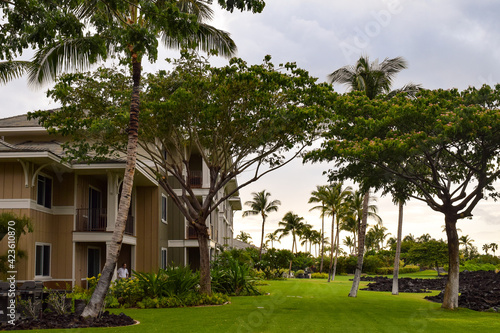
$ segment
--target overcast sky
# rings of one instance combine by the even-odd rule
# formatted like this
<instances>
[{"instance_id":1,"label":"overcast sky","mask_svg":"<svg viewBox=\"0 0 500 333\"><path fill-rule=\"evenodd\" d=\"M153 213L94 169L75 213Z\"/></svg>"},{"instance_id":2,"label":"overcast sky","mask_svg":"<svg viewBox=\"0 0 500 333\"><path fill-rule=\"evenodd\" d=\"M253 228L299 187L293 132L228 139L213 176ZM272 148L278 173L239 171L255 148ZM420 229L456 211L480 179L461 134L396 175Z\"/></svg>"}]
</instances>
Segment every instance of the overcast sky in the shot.
<instances>
[{"instance_id":1,"label":"overcast sky","mask_svg":"<svg viewBox=\"0 0 500 333\"><path fill-rule=\"evenodd\" d=\"M368 55L370 59L403 56L410 65L395 78L394 89L409 82L418 83L429 89L446 88L464 88L500 82L500 2L493 0L470 1L464 0L407 1L379 0L269 0L262 14L256 14L235 12L231 14L216 9L216 17L212 24L218 28L228 31L238 46L238 55L250 64L261 63L265 55L271 55L274 63L295 62L321 81L325 81L327 74L344 65L353 64L360 55ZM327 184L327 178L322 173L328 169L328 164L302 165L302 161L297 160L241 191L242 202L251 200L251 193L265 189L282 202L279 212L269 215L265 233L274 231L285 212L292 211L320 230L321 224L318 212L308 212L312 205L306 204L315 186ZM37 90L28 88L25 80L21 79L0 87L2 102L0 113L1 118L25 113L32 110L54 108L55 104L44 97L47 87ZM495 242L500 244L500 203L489 200L480 203L473 212L473 220L459 220L458 225L464 235L470 236L480 251L483 244ZM444 216L417 202L410 202L405 208L403 234L413 233L416 237L429 232L434 238L445 238L442 228ZM390 198L379 198L377 204L384 224L394 236L397 230L397 207L393 205ZM235 235L241 230L251 233L254 244L259 244L261 222L258 217L241 218L241 213L237 213L235 219ZM153 65L144 65L147 72L166 67L165 62L159 61ZM177 52L161 52L159 59L177 56ZM283 239L282 245L289 248L291 243ZM214 64L225 64L225 60L217 59ZM343 87L335 86L336 91L344 91ZM349 234L343 232L341 239ZM325 228L328 235L331 228Z\"/></svg>"}]
</instances>

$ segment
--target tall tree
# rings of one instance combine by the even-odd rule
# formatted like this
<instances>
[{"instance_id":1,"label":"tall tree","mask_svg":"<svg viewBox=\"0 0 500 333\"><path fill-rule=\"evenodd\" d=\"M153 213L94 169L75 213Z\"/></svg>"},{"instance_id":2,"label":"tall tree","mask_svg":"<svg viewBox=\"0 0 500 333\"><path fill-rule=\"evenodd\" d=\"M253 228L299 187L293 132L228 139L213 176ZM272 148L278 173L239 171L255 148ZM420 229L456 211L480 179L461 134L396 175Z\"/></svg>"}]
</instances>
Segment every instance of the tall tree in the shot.
<instances>
[{"instance_id":1,"label":"tall tree","mask_svg":"<svg viewBox=\"0 0 500 333\"><path fill-rule=\"evenodd\" d=\"M321 214L322 225L321 230L321 253L320 272L323 273L324 255L324 245L325 241L324 234L325 230L324 229L325 205L325 202L327 193L326 186L319 186L318 184L315 191L311 192L311 196L309 199L308 203L321 203L321 205L314 206L310 210L320 210Z\"/></svg>"},{"instance_id":2,"label":"tall tree","mask_svg":"<svg viewBox=\"0 0 500 333\"><path fill-rule=\"evenodd\" d=\"M236 236L236 239L248 244L251 244L252 242L251 240L252 238L250 234L246 232L242 231L239 232L241 233Z\"/></svg>"},{"instance_id":3,"label":"tall tree","mask_svg":"<svg viewBox=\"0 0 500 333\"><path fill-rule=\"evenodd\" d=\"M402 199L396 199L398 206L398 224L396 245L396 249L394 263L393 276L392 295L399 295L399 267L400 261L402 236L403 216L404 203Z\"/></svg>"},{"instance_id":4,"label":"tall tree","mask_svg":"<svg viewBox=\"0 0 500 333\"><path fill-rule=\"evenodd\" d=\"M290 234L292 235L292 247L291 251L293 255L297 250L297 244L296 237L301 231L304 225L304 218L297 215L290 211L291 212L287 212L279 223L280 228L276 230L281 234L280 238L286 236ZM289 276L291 273L291 269L292 261L290 261Z\"/></svg>"},{"instance_id":5,"label":"tall tree","mask_svg":"<svg viewBox=\"0 0 500 333\"><path fill-rule=\"evenodd\" d=\"M207 5L211 2L200 0L154 1L119 1L97 0L89 1L67 0L59 1L41 0L30 2L11 2L5 1L0 3L5 20L0 31L0 41L9 40L0 50L0 59L7 59L9 66L0 66L0 76L4 82L18 76L27 71L31 83L41 83L54 80L61 72L86 69L91 65L111 57L117 57L131 68L133 86L130 97L126 167L113 237L99 282L91 299L82 315L96 317L100 310L113 275L121 247L129 208L136 163L139 125L142 60L146 55L151 62L157 59L159 38L167 47L196 47L206 51L215 49L223 56L233 56L236 46L227 33L210 26L204 22L213 18L213 10ZM255 1L255 8L249 0L231 4L228 9L233 10L234 6L241 9L263 10L263 1ZM22 54L29 46L38 50L29 64L17 62L14 58ZM221 1L222 6L227 6L226 1Z\"/></svg>"},{"instance_id":6,"label":"tall tree","mask_svg":"<svg viewBox=\"0 0 500 333\"><path fill-rule=\"evenodd\" d=\"M275 230L274 232L270 233L267 234L266 237L271 243L271 248L273 249L274 247L274 243L275 241L279 242L279 237L277 231Z\"/></svg>"},{"instance_id":7,"label":"tall tree","mask_svg":"<svg viewBox=\"0 0 500 333\"><path fill-rule=\"evenodd\" d=\"M392 96L400 92L404 92L413 96L420 88L420 86L410 83L399 89L391 91L393 81L396 74L407 67L407 62L401 57L391 58L393 59L385 58L380 64L377 58L374 62L370 62L368 56L361 56L354 66L350 65L340 68L328 75L329 82L344 84L348 86L350 90L361 92L371 100L378 96L386 94ZM364 247L361 247L358 240L358 256L357 273L352 284L358 286L362 267ZM362 224L359 230L364 232L358 238L364 240L367 220L362 218ZM366 190L363 202L366 208L369 204L369 190ZM352 288L349 297L357 297L357 289ZM363 213L363 216L367 218L367 214Z\"/></svg>"},{"instance_id":8,"label":"tall tree","mask_svg":"<svg viewBox=\"0 0 500 333\"><path fill-rule=\"evenodd\" d=\"M494 243L492 243L491 242L490 247L492 251L494 256L495 256L496 249L497 251L498 249L498 244Z\"/></svg>"},{"instance_id":9,"label":"tall tree","mask_svg":"<svg viewBox=\"0 0 500 333\"><path fill-rule=\"evenodd\" d=\"M138 162L153 175L175 204L197 236L200 253L200 290L204 293L211 293L209 240L211 236L207 219L220 203L235 195L238 190L286 164L300 153L317 135L317 126L323 111L324 95L331 88L324 84L316 84L316 79L294 64L287 64L277 71L267 56L262 65L247 65L242 59L232 59L228 65L220 68L212 67L206 60L184 51L183 57L174 63L175 68L171 72L161 71L145 78L141 117L140 158ZM45 125L58 133L70 134L72 141L66 145L72 155L88 158L93 155L96 159L123 154L123 119L124 93L129 76L111 69L101 69L94 73L69 75L62 78L50 95L64 105L59 112L37 114ZM200 201L192 181L192 156L199 157L209 176L203 179L208 192ZM236 176L254 167L248 180L242 183L235 182Z\"/></svg>"},{"instance_id":10,"label":"tall tree","mask_svg":"<svg viewBox=\"0 0 500 333\"><path fill-rule=\"evenodd\" d=\"M490 244L483 244L482 249L485 251L486 255L487 255L490 248Z\"/></svg>"},{"instance_id":11,"label":"tall tree","mask_svg":"<svg viewBox=\"0 0 500 333\"><path fill-rule=\"evenodd\" d=\"M406 182L406 194L411 198L424 202L432 209L444 215L449 257L449 273L444 297L443 308L453 309L458 307L459 265L459 239L456 226L458 220L472 216L472 211L485 195L499 196L492 183L500 177L500 115L497 108L500 103L500 84L493 88L486 85L479 89L471 88L461 92L457 90L422 90L413 101L401 95L388 99L383 97L370 100L358 92L332 97L332 107L335 111L334 120L325 135L325 144L316 152L319 159L335 160L337 169L333 173L333 178L351 178L373 188L382 188L391 193L395 182Z\"/></svg>"},{"instance_id":12,"label":"tall tree","mask_svg":"<svg viewBox=\"0 0 500 333\"><path fill-rule=\"evenodd\" d=\"M464 235L459 237L459 244L464 246L464 250L465 258L466 260L470 259L470 257L472 250L473 245L471 244L475 241L468 236L470 235Z\"/></svg>"},{"instance_id":13,"label":"tall tree","mask_svg":"<svg viewBox=\"0 0 500 333\"><path fill-rule=\"evenodd\" d=\"M264 237L265 223L269 213L278 211L278 207L282 203L278 200L274 200L270 201L269 196L270 198L271 194L265 190L258 192L252 192L253 200L245 202L245 205L250 206L251 209L243 212L243 217L254 215L260 215L262 218L261 241L259 252L259 262L262 258L262 249L264 241Z\"/></svg>"}]
</instances>

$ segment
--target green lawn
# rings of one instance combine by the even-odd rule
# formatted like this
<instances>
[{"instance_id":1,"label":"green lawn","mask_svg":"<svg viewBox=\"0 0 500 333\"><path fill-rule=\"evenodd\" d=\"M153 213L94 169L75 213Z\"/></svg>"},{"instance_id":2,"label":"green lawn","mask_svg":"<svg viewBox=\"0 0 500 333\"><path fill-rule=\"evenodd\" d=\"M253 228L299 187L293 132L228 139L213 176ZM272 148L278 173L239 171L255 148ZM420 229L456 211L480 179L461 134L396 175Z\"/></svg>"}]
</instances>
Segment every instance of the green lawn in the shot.
<instances>
[{"instance_id":1,"label":"green lawn","mask_svg":"<svg viewBox=\"0 0 500 333\"><path fill-rule=\"evenodd\" d=\"M491 332L500 331L500 313L482 313L464 309L453 311L441 310L440 304L429 302L423 299L426 294L402 294L393 297L390 293L359 291L357 299L347 297L352 282L346 277L337 277L335 282L329 283L324 280L312 280L292 279L285 281L272 281L261 289L270 295L251 297L232 297L231 304L225 306L169 309L150 309L146 310L130 309L122 311L142 323L131 327L96 329L82 329L81 332L148 332L332 332Z\"/></svg>"}]
</instances>

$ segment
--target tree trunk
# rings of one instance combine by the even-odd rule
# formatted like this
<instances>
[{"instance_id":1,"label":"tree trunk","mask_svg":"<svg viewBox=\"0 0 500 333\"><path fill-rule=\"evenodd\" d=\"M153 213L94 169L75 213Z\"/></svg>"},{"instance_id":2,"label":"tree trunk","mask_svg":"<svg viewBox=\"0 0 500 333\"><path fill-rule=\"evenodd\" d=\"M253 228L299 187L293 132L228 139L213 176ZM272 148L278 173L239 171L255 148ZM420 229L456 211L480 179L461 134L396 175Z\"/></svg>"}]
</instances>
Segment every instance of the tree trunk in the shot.
<instances>
[{"instance_id":1,"label":"tree trunk","mask_svg":"<svg viewBox=\"0 0 500 333\"><path fill-rule=\"evenodd\" d=\"M321 237L321 258L320 269L320 273L324 272L323 271L324 257L324 216L322 213L322 220Z\"/></svg>"},{"instance_id":2,"label":"tree trunk","mask_svg":"<svg viewBox=\"0 0 500 333\"><path fill-rule=\"evenodd\" d=\"M445 219L446 231L448 240L449 262L448 280L446 284L442 308L450 309L454 309L458 308L459 280L459 241L456 226L457 218L445 215Z\"/></svg>"},{"instance_id":3,"label":"tree trunk","mask_svg":"<svg viewBox=\"0 0 500 333\"><path fill-rule=\"evenodd\" d=\"M263 260L262 259L262 252L264 236L264 230L265 222L265 218L263 218L262 226L261 239L261 243L259 251L259 261Z\"/></svg>"},{"instance_id":4,"label":"tree trunk","mask_svg":"<svg viewBox=\"0 0 500 333\"><path fill-rule=\"evenodd\" d=\"M329 272L328 281L326 282L330 282L331 280L331 276L333 272L333 251L335 242L334 241L334 228L335 230L334 219L335 215L333 213L332 217L331 236L331 248L330 255Z\"/></svg>"},{"instance_id":5,"label":"tree trunk","mask_svg":"<svg viewBox=\"0 0 500 333\"><path fill-rule=\"evenodd\" d=\"M402 228L403 220L403 203L401 200L399 203L398 230L397 233L397 244L394 265L393 278L392 295L398 295L399 293L398 279L399 277L399 265L401 249Z\"/></svg>"},{"instance_id":6,"label":"tree trunk","mask_svg":"<svg viewBox=\"0 0 500 333\"><path fill-rule=\"evenodd\" d=\"M200 292L203 294L211 295L211 286L210 265L210 261L209 238L208 229L205 224L205 221L196 223L196 231L198 240L200 257Z\"/></svg>"},{"instance_id":7,"label":"tree trunk","mask_svg":"<svg viewBox=\"0 0 500 333\"><path fill-rule=\"evenodd\" d=\"M358 233L358 248L357 255L358 255L356 268L352 286L350 292L348 296L351 297L357 297L357 293L359 286L360 278L362 270L363 263L364 247L366 230L368 214L369 195L371 194L367 191L364 196L363 203L363 208L362 219Z\"/></svg>"},{"instance_id":8,"label":"tree trunk","mask_svg":"<svg viewBox=\"0 0 500 333\"><path fill-rule=\"evenodd\" d=\"M106 262L95 290L89 302L82 313L82 317L97 317L102 309L105 297L110 285L121 248L129 210L133 185L133 180L135 171L138 137L140 102L140 90L141 64L136 57L132 57L133 71L133 89L131 99L127 151L126 166L118 210L112 237L112 241L107 252Z\"/></svg>"},{"instance_id":9,"label":"tree trunk","mask_svg":"<svg viewBox=\"0 0 500 333\"><path fill-rule=\"evenodd\" d=\"M336 270L338 257L339 245L339 221L337 221L336 239L335 240L336 246L334 263L333 267L332 280L335 280Z\"/></svg>"}]
</instances>

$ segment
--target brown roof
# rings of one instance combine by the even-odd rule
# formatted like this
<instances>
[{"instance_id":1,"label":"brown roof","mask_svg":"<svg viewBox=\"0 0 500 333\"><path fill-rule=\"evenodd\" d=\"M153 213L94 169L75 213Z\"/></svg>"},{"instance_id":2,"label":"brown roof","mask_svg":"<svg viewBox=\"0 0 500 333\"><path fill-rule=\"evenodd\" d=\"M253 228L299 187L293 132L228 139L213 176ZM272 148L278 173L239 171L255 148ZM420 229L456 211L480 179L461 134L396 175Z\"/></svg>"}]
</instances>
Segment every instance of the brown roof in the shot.
<instances>
[{"instance_id":1,"label":"brown roof","mask_svg":"<svg viewBox=\"0 0 500 333\"><path fill-rule=\"evenodd\" d=\"M19 127L43 127L39 124L38 120L34 119L28 120L27 118L27 114L23 114L25 115L20 115L2 119L0 119L0 127L6 128Z\"/></svg>"}]
</instances>

